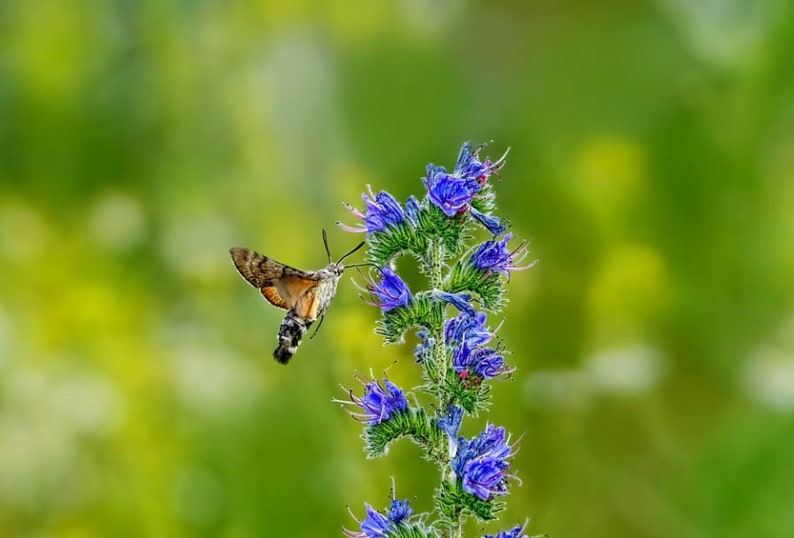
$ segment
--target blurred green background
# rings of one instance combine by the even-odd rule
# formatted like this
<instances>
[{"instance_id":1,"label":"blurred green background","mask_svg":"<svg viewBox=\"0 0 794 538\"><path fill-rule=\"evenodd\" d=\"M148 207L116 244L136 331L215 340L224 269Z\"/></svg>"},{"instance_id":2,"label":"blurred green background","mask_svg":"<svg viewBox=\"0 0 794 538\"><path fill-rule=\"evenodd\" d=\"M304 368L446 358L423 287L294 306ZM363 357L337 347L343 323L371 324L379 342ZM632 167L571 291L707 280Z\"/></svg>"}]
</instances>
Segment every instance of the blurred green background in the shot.
<instances>
[{"instance_id":1,"label":"blurred green background","mask_svg":"<svg viewBox=\"0 0 794 538\"><path fill-rule=\"evenodd\" d=\"M326 264L319 231L325 226L337 256L361 239L335 228L334 220L352 221L340 202L356 202L368 182L403 199L419 192L426 163L452 165L463 140L492 141L485 154L511 153L495 192L518 237L531 239L536 268L513 276L501 334L519 370L514 380L496 385L491 419L524 436L514 466L524 483L512 490L501 525L469 525L471 537L532 518L528 531L559 537L792 537L794 528L794 4L786 0L510 1L315 1L0 0L0 537L333 537L363 513L363 501L385 506L391 476L419 510L430 508L436 475L411 443L398 444L384 460L365 461L356 424L330 400L344 395L338 385L355 386L353 370L383 372L404 386L419 382L410 346L383 347L372 331L376 310L363 305L347 276L322 328L285 369L270 358L281 315L238 277L227 256L228 246L249 246L292 265L313 270Z\"/></svg>"}]
</instances>

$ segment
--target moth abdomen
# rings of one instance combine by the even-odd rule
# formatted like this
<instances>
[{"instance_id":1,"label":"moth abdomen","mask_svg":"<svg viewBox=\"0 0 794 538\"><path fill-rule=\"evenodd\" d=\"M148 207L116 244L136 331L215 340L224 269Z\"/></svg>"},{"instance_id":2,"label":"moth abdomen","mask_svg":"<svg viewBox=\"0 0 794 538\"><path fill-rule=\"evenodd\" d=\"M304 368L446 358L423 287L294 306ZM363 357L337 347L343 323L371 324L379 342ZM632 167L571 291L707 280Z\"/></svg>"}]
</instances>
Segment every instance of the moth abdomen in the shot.
<instances>
[{"instance_id":1,"label":"moth abdomen","mask_svg":"<svg viewBox=\"0 0 794 538\"><path fill-rule=\"evenodd\" d=\"M313 320L300 317L294 310L290 310L282 322L278 334L278 346L274 351L273 356L280 364L287 364L296 351L304 335L313 322Z\"/></svg>"}]
</instances>

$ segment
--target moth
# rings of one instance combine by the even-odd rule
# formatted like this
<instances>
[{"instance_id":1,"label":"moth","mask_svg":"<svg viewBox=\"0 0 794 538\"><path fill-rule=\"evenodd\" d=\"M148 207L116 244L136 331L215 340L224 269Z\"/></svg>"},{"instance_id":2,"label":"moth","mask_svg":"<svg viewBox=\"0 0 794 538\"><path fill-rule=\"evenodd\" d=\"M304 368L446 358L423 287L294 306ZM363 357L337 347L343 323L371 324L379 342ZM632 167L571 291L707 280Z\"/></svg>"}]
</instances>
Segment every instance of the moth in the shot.
<instances>
[{"instance_id":1,"label":"moth","mask_svg":"<svg viewBox=\"0 0 794 538\"><path fill-rule=\"evenodd\" d=\"M336 292L338 283L346 267L341 262L363 246L362 242L336 262L332 261L325 230L323 230L323 240L329 263L325 268L314 271L304 271L276 261L247 248L235 247L230 249L231 258L237 270L243 278L253 286L259 289L264 298L276 307L288 310L278 332L278 345L273 354L278 363L287 364L296 351L304 335L312 324L319 318L321 322Z\"/></svg>"}]
</instances>

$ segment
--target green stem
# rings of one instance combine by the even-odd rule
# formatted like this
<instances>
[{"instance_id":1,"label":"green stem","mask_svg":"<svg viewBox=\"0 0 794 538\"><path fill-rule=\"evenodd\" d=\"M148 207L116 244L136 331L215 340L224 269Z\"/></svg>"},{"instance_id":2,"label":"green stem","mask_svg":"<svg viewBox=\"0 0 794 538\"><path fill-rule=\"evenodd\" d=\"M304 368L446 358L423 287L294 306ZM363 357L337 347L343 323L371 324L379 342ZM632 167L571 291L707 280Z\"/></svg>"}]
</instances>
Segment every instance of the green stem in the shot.
<instances>
[{"instance_id":1,"label":"green stem","mask_svg":"<svg viewBox=\"0 0 794 538\"><path fill-rule=\"evenodd\" d=\"M435 344L434 349L438 375L435 381L437 388L439 411L443 413L449 404L449 397L445 394L444 387L448 373L447 354L444 331L444 323L443 318L431 328L432 334ZM443 243L436 241L431 241L430 248L430 282L432 290L442 290L445 264ZM441 471L441 480L454 479L449 456L453 441L447 437L447 449L444 454L444 460ZM460 514L458 514L457 519L449 529L448 534L449 538L462 538L462 523Z\"/></svg>"}]
</instances>

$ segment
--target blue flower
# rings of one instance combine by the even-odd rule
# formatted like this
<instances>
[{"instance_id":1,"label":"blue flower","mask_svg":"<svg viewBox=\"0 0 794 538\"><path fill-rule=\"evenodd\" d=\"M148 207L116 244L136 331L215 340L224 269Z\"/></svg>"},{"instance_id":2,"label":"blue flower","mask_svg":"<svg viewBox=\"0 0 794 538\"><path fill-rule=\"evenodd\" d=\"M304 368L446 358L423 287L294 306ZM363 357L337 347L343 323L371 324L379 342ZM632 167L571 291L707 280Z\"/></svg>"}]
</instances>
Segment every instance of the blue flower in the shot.
<instances>
[{"instance_id":1,"label":"blue flower","mask_svg":"<svg viewBox=\"0 0 794 538\"><path fill-rule=\"evenodd\" d=\"M466 210L476 194L480 191L482 185L472 178L463 178L447 173L443 167L436 167L429 164L427 175L424 179L425 186L427 187L430 200L448 216L452 217Z\"/></svg>"},{"instance_id":2,"label":"blue flower","mask_svg":"<svg viewBox=\"0 0 794 538\"><path fill-rule=\"evenodd\" d=\"M363 221L363 225L353 227L337 222L337 225L346 231L353 232L365 232L369 235L376 232L381 232L390 227L397 226L405 220L406 215L404 210L393 196L387 192L381 191L377 195L373 193L370 185L367 185L368 193L363 193L362 198L367 209L366 213L362 213L350 205L345 204L348 210L357 218Z\"/></svg>"},{"instance_id":3,"label":"blue flower","mask_svg":"<svg viewBox=\"0 0 794 538\"><path fill-rule=\"evenodd\" d=\"M502 374L506 374L512 371L507 367L503 356L498 354L493 348L476 348L473 354L473 363L474 373L483 378L490 379Z\"/></svg>"},{"instance_id":4,"label":"blue flower","mask_svg":"<svg viewBox=\"0 0 794 538\"><path fill-rule=\"evenodd\" d=\"M435 341L432 336L430 336L428 330L421 329L416 332L419 342L414 351L417 363L422 363L433 348Z\"/></svg>"},{"instance_id":5,"label":"blue flower","mask_svg":"<svg viewBox=\"0 0 794 538\"><path fill-rule=\"evenodd\" d=\"M381 276L381 281L376 284L372 283L367 289L376 300L368 304L380 307L383 312L387 312L395 308L407 306L411 301L412 295L407 285L396 272L387 266L380 270Z\"/></svg>"},{"instance_id":6,"label":"blue flower","mask_svg":"<svg viewBox=\"0 0 794 538\"><path fill-rule=\"evenodd\" d=\"M470 303L471 299L471 294L467 293L451 293L435 290L433 293L436 297L455 306L459 310L473 316L475 315L475 311Z\"/></svg>"},{"instance_id":7,"label":"blue flower","mask_svg":"<svg viewBox=\"0 0 794 538\"><path fill-rule=\"evenodd\" d=\"M499 354L495 349L489 348L474 347L467 344L463 344L453 348L453 366L457 372L462 373L462 372L473 373L482 378L490 379L499 375L512 373L510 372L514 371L507 367L503 356Z\"/></svg>"},{"instance_id":8,"label":"blue flower","mask_svg":"<svg viewBox=\"0 0 794 538\"><path fill-rule=\"evenodd\" d=\"M502 224L499 218L491 215L484 214L471 207L470 211L471 215L483 225L489 232L495 236L499 235L505 232L507 228L506 226Z\"/></svg>"},{"instance_id":9,"label":"blue flower","mask_svg":"<svg viewBox=\"0 0 794 538\"><path fill-rule=\"evenodd\" d=\"M505 473L509 467L508 458L512 456L512 449L503 427L496 427L489 423L484 431L478 437L468 440L459 438L457 453L452 461L452 468L461 481L464 490L484 500L488 500L494 495L502 495L507 493L506 479L511 476Z\"/></svg>"},{"instance_id":10,"label":"blue flower","mask_svg":"<svg viewBox=\"0 0 794 538\"><path fill-rule=\"evenodd\" d=\"M420 202L418 200L415 196L410 195L406 201L405 208L405 214L408 220L415 226L419 225Z\"/></svg>"},{"instance_id":11,"label":"blue flower","mask_svg":"<svg viewBox=\"0 0 794 538\"><path fill-rule=\"evenodd\" d=\"M448 414L437 419L437 423L440 429L446 433L451 439L457 441L458 436L462 421L463 415L463 409L454 405L448 405Z\"/></svg>"},{"instance_id":12,"label":"blue flower","mask_svg":"<svg viewBox=\"0 0 794 538\"><path fill-rule=\"evenodd\" d=\"M412 513L412 509L410 508L408 500L403 500L393 499L387 512L388 519L396 525L400 524L402 520L408 518Z\"/></svg>"},{"instance_id":13,"label":"blue flower","mask_svg":"<svg viewBox=\"0 0 794 538\"><path fill-rule=\"evenodd\" d=\"M479 160L478 154L483 146L479 146L472 151L471 142L466 142L462 146L454 171L454 175L463 178L470 178L476 180L481 186L486 183L489 176L499 171L504 164L507 152L498 160L495 163L487 159L483 162Z\"/></svg>"},{"instance_id":14,"label":"blue flower","mask_svg":"<svg viewBox=\"0 0 794 538\"><path fill-rule=\"evenodd\" d=\"M488 499L493 495L502 495L507 493L506 478L505 472L510 465L505 461L492 458L483 458L470 461L465 467L462 477L462 485L464 490L484 500Z\"/></svg>"},{"instance_id":15,"label":"blue flower","mask_svg":"<svg viewBox=\"0 0 794 538\"><path fill-rule=\"evenodd\" d=\"M483 345L489 342L494 334L485 327L486 319L486 313L478 312L473 315L466 312L461 312L457 317L447 321L445 324L445 339L447 344L460 344L465 343L471 346L476 346Z\"/></svg>"},{"instance_id":16,"label":"blue flower","mask_svg":"<svg viewBox=\"0 0 794 538\"><path fill-rule=\"evenodd\" d=\"M344 531L347 536L351 538L385 538L393 528L392 523L386 516L372 508L368 503L365 503L367 516L363 521L359 521L361 531L359 532L345 529Z\"/></svg>"},{"instance_id":17,"label":"blue flower","mask_svg":"<svg viewBox=\"0 0 794 538\"><path fill-rule=\"evenodd\" d=\"M524 533L525 525L521 525L514 528L508 531L503 531L497 534L496 536L492 535L487 535L482 538L528 538Z\"/></svg>"},{"instance_id":18,"label":"blue flower","mask_svg":"<svg viewBox=\"0 0 794 538\"><path fill-rule=\"evenodd\" d=\"M345 404L352 404L361 408L361 412L350 412L353 417L372 426L381 423L390 419L396 414L407 411L408 403L403 391L385 377L382 384L378 381L362 377L358 379L365 387L364 395L360 398L354 395L352 389L348 391L350 400L333 400Z\"/></svg>"},{"instance_id":19,"label":"blue flower","mask_svg":"<svg viewBox=\"0 0 794 538\"><path fill-rule=\"evenodd\" d=\"M345 534L351 538L384 538L394 533L405 519L411 516L412 511L407 500L402 500L393 499L385 515L374 509L367 502L365 505L367 516L363 521L359 521L361 531L344 530Z\"/></svg>"},{"instance_id":20,"label":"blue flower","mask_svg":"<svg viewBox=\"0 0 794 538\"><path fill-rule=\"evenodd\" d=\"M516 265L525 258L528 253L527 248L524 242L512 252L507 250L507 244L513 235L507 233L501 241L490 240L480 245L470 258L470 263L479 270L486 272L495 271L507 275L512 271L524 270L534 265L534 262L526 266L520 267Z\"/></svg>"},{"instance_id":21,"label":"blue flower","mask_svg":"<svg viewBox=\"0 0 794 538\"><path fill-rule=\"evenodd\" d=\"M452 217L463 212L469 208L471 202L485 184L489 176L497 172L504 165L504 156L494 163L488 159L484 162L479 160L478 153L482 146L477 147L473 152L470 142L465 142L462 147L454 169L452 173L448 173L444 167L431 164L427 166L427 174L423 181L427 189L431 202L441 209L447 216ZM498 218L495 222L487 219L483 223L489 230L499 228Z\"/></svg>"}]
</instances>

